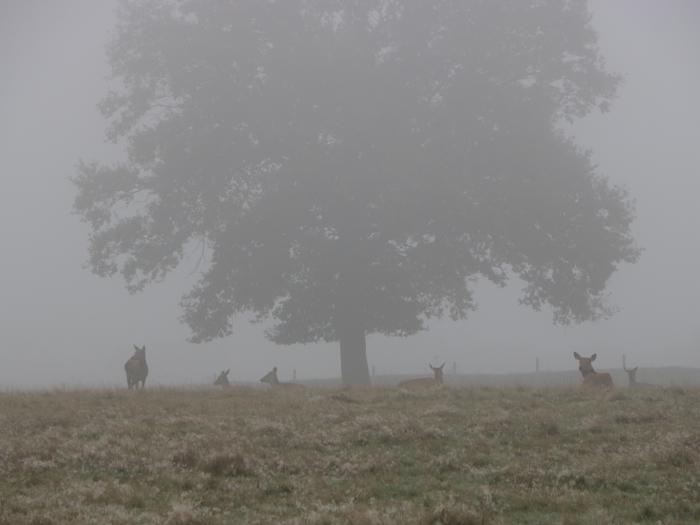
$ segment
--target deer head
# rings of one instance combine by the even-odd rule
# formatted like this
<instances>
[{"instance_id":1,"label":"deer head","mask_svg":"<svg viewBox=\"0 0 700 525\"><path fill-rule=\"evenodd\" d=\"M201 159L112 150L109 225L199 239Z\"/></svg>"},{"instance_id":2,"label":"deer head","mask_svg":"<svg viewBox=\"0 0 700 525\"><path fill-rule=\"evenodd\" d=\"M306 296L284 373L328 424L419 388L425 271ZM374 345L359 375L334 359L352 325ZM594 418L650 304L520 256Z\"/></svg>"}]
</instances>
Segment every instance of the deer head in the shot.
<instances>
[{"instance_id":1,"label":"deer head","mask_svg":"<svg viewBox=\"0 0 700 525\"><path fill-rule=\"evenodd\" d=\"M576 352L574 352L574 358L578 361L579 365L579 370L584 378L588 375L592 373L596 373L591 363L596 359L597 355L596 353L592 354L589 358L582 357Z\"/></svg>"},{"instance_id":2,"label":"deer head","mask_svg":"<svg viewBox=\"0 0 700 525\"><path fill-rule=\"evenodd\" d=\"M626 372L628 376L629 384L632 385L636 384L636 374L639 367L637 365L637 367L630 369L623 367L624 371Z\"/></svg>"},{"instance_id":3,"label":"deer head","mask_svg":"<svg viewBox=\"0 0 700 525\"><path fill-rule=\"evenodd\" d=\"M133 344L135 351L134 357L139 358L137 359L145 360L145 354L146 348L144 344L140 349L138 346L134 345Z\"/></svg>"},{"instance_id":4,"label":"deer head","mask_svg":"<svg viewBox=\"0 0 700 525\"><path fill-rule=\"evenodd\" d=\"M445 365L445 363L444 363L438 367L433 367L432 364L429 364L430 369L433 371L434 375L434 380L438 383L443 383L443 369Z\"/></svg>"}]
</instances>

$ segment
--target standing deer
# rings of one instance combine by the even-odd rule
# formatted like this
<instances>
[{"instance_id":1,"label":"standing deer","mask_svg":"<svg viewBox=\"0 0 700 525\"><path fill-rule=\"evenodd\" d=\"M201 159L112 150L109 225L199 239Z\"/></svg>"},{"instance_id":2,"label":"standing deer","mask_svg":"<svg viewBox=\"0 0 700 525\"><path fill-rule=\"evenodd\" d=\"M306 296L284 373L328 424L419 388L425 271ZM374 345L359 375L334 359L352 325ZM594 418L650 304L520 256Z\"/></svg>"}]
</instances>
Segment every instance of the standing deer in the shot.
<instances>
[{"instance_id":1,"label":"standing deer","mask_svg":"<svg viewBox=\"0 0 700 525\"><path fill-rule=\"evenodd\" d=\"M606 388L615 386L609 373L598 373L593 368L592 363L596 358L598 354L593 353L589 359L581 356L576 352L574 352L574 356L579 364L579 370L583 377L583 386L598 387L602 387Z\"/></svg>"},{"instance_id":2,"label":"standing deer","mask_svg":"<svg viewBox=\"0 0 700 525\"><path fill-rule=\"evenodd\" d=\"M136 388L138 390L140 382L142 390L145 386L145 382L148 374L148 368L145 353L145 344L140 348L134 345L135 351L134 355L125 363L124 367L126 372L128 389Z\"/></svg>"},{"instance_id":3,"label":"standing deer","mask_svg":"<svg viewBox=\"0 0 700 525\"><path fill-rule=\"evenodd\" d=\"M260 382L269 384L274 388L280 387L292 389L303 389L304 385L299 384L295 383L284 382L280 382L277 375L277 369L276 365L273 369L260 379Z\"/></svg>"},{"instance_id":4,"label":"standing deer","mask_svg":"<svg viewBox=\"0 0 700 525\"><path fill-rule=\"evenodd\" d=\"M216 386L221 386L225 388L226 387L230 386L230 381L229 383L228 375L230 371L230 369L221 372L215 380L213 384Z\"/></svg>"},{"instance_id":5,"label":"standing deer","mask_svg":"<svg viewBox=\"0 0 700 525\"><path fill-rule=\"evenodd\" d=\"M410 379L402 381L398 384L398 388L419 388L436 386L443 384L443 368L445 364L444 363L438 367L433 367L432 364L429 364L431 370L433 371L434 377L429 377Z\"/></svg>"},{"instance_id":6,"label":"standing deer","mask_svg":"<svg viewBox=\"0 0 700 525\"><path fill-rule=\"evenodd\" d=\"M632 369L627 369L623 364L623 370L627 373L628 377L628 386L631 388L637 387L638 388L647 388L657 386L647 383L643 383L637 382L636 378L636 374L638 370L638 366Z\"/></svg>"}]
</instances>

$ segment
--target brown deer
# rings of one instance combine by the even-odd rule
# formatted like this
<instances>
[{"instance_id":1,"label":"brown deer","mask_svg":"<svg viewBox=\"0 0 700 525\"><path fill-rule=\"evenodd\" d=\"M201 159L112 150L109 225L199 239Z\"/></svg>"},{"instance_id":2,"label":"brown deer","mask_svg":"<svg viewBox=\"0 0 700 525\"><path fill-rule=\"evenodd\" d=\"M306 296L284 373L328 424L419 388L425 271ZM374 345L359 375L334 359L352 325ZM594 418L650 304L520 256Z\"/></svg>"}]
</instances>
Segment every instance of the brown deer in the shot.
<instances>
[{"instance_id":1,"label":"brown deer","mask_svg":"<svg viewBox=\"0 0 700 525\"><path fill-rule=\"evenodd\" d=\"M295 383L284 382L280 382L277 375L277 368L276 365L273 369L260 379L260 382L269 384L271 387L276 388L280 387L290 389L303 389L304 385L299 384Z\"/></svg>"},{"instance_id":2,"label":"brown deer","mask_svg":"<svg viewBox=\"0 0 700 525\"><path fill-rule=\"evenodd\" d=\"M434 377L427 377L410 379L399 382L398 387L401 388L420 388L436 386L443 384L443 368L445 364L444 363L438 367L433 367L432 364L429 364L431 370L433 371Z\"/></svg>"},{"instance_id":3,"label":"brown deer","mask_svg":"<svg viewBox=\"0 0 700 525\"><path fill-rule=\"evenodd\" d=\"M215 380L213 384L216 386L226 387L230 386L230 381L229 383L228 375L230 371L230 369L221 372Z\"/></svg>"},{"instance_id":4,"label":"brown deer","mask_svg":"<svg viewBox=\"0 0 700 525\"><path fill-rule=\"evenodd\" d=\"M612 379L609 373L598 373L593 368L592 363L596 358L598 354L593 353L589 359L581 356L576 352L574 352L574 356L579 364L579 371L581 372L583 379L582 385L588 387L599 387L610 388L614 386Z\"/></svg>"},{"instance_id":5,"label":"brown deer","mask_svg":"<svg viewBox=\"0 0 700 525\"><path fill-rule=\"evenodd\" d=\"M127 384L129 389L133 388L138 389L140 384L142 390L145 386L145 382L148 374L148 368L145 353L145 344L140 348L134 345L135 351L134 355L126 362L124 366L127 378Z\"/></svg>"},{"instance_id":6,"label":"brown deer","mask_svg":"<svg viewBox=\"0 0 700 525\"><path fill-rule=\"evenodd\" d=\"M623 370L627 373L628 377L628 386L631 388L652 388L658 386L651 384L647 383L637 382L636 378L636 374L638 370L638 366L631 369L627 369L623 364Z\"/></svg>"}]
</instances>

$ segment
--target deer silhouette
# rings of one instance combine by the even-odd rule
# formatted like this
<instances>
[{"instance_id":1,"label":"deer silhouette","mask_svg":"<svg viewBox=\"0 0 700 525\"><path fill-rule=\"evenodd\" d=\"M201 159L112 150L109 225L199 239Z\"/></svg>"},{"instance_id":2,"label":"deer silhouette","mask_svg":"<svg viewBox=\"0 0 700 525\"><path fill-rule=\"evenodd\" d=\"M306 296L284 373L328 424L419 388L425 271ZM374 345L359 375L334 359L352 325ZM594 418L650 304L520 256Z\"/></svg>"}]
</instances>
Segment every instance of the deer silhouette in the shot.
<instances>
[{"instance_id":1,"label":"deer silhouette","mask_svg":"<svg viewBox=\"0 0 700 525\"><path fill-rule=\"evenodd\" d=\"M145 386L145 382L148 375L148 367L145 354L145 345L140 348L134 344L135 354L124 364L127 380L127 385L129 389L133 388L138 389L140 384L142 390Z\"/></svg>"},{"instance_id":2,"label":"deer silhouette","mask_svg":"<svg viewBox=\"0 0 700 525\"><path fill-rule=\"evenodd\" d=\"M221 372L215 380L213 384L216 386L220 386L225 387L230 386L230 381L229 383L228 375L230 371L230 369Z\"/></svg>"},{"instance_id":3,"label":"deer silhouette","mask_svg":"<svg viewBox=\"0 0 700 525\"><path fill-rule=\"evenodd\" d=\"M443 384L443 369L446 363L444 363L438 367L433 367L431 363L429 366L435 376L431 377L415 378L402 381L398 384L398 388L422 388L435 386Z\"/></svg>"},{"instance_id":4,"label":"deer silhouette","mask_svg":"<svg viewBox=\"0 0 700 525\"><path fill-rule=\"evenodd\" d=\"M280 382L277 375L277 369L276 365L273 369L260 379L260 382L269 384L271 387L276 388L302 389L305 387L303 385L295 383Z\"/></svg>"},{"instance_id":5,"label":"deer silhouette","mask_svg":"<svg viewBox=\"0 0 700 525\"><path fill-rule=\"evenodd\" d=\"M574 358L579 362L579 371L581 372L583 379L583 386L590 387L597 387L610 388L614 386L612 379L609 373L599 373L594 370L592 363L598 355L595 353L588 358L580 356L577 352L574 352Z\"/></svg>"}]
</instances>

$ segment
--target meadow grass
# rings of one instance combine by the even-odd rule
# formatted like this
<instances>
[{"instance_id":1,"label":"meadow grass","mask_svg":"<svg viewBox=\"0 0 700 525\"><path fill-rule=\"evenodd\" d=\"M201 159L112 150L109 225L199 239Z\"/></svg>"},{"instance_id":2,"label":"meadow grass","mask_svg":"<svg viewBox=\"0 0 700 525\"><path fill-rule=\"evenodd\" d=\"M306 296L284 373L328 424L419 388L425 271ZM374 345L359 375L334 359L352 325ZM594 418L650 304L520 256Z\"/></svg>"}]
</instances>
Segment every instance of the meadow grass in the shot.
<instances>
[{"instance_id":1,"label":"meadow grass","mask_svg":"<svg viewBox=\"0 0 700 525\"><path fill-rule=\"evenodd\" d=\"M280 523L297 524L527 524L700 523L700 389L615 390L608 392L588 392L580 389L480 388L437 388L413 393L391 388L285 391L235 387L225 390L159 389L136 392L103 390L0 394L0 524L46 525L55 523L172 524Z\"/></svg>"}]
</instances>

